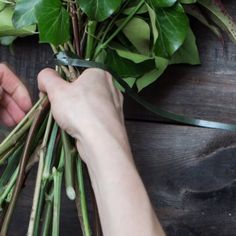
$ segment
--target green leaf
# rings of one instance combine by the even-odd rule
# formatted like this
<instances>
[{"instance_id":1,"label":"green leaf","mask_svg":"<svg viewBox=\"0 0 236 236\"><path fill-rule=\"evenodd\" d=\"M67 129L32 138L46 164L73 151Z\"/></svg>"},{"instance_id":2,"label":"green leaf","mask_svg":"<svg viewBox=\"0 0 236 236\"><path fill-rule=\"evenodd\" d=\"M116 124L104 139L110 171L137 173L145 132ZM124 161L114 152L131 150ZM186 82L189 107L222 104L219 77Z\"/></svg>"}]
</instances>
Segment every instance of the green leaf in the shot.
<instances>
[{"instance_id":1,"label":"green leaf","mask_svg":"<svg viewBox=\"0 0 236 236\"><path fill-rule=\"evenodd\" d=\"M150 49L150 34L151 34L149 25L142 19L138 17L133 17L123 30L123 32L125 35L136 49L137 49L138 52L145 55L149 55ZM122 25L123 20L121 20L117 22L118 27L121 23Z\"/></svg>"},{"instance_id":2,"label":"green leaf","mask_svg":"<svg viewBox=\"0 0 236 236\"><path fill-rule=\"evenodd\" d=\"M3 45L7 46L11 45L16 38L16 36L7 36L3 37L0 37L0 44Z\"/></svg>"},{"instance_id":3,"label":"green leaf","mask_svg":"<svg viewBox=\"0 0 236 236\"><path fill-rule=\"evenodd\" d=\"M160 7L160 8L173 6L177 1L178 0L152 0L150 1L154 7Z\"/></svg>"},{"instance_id":4,"label":"green leaf","mask_svg":"<svg viewBox=\"0 0 236 236\"><path fill-rule=\"evenodd\" d=\"M168 60L164 58L158 57L156 58L156 62L157 68L153 70L152 70L145 74L137 80L136 84L138 89L138 91L140 91L144 88L156 81L163 73L167 67L168 65Z\"/></svg>"},{"instance_id":5,"label":"green leaf","mask_svg":"<svg viewBox=\"0 0 236 236\"><path fill-rule=\"evenodd\" d=\"M146 4L148 11L150 19L151 25L152 34L153 40L153 44L154 46L158 37L157 21L156 14L153 8L152 8L147 4Z\"/></svg>"},{"instance_id":6,"label":"green leaf","mask_svg":"<svg viewBox=\"0 0 236 236\"><path fill-rule=\"evenodd\" d=\"M36 14L38 22L39 29L40 35L40 40L41 42L52 43L52 44L57 45L61 44L69 40L70 38L70 18L69 14L63 6L61 1L59 0L42 0L36 7Z\"/></svg>"},{"instance_id":7,"label":"green leaf","mask_svg":"<svg viewBox=\"0 0 236 236\"><path fill-rule=\"evenodd\" d=\"M188 14L194 17L200 22L211 30L218 38L222 39L222 35L219 28L214 25L209 23L208 19L205 17L201 11L198 6L194 5L187 5L189 6L185 6L184 8L187 14Z\"/></svg>"},{"instance_id":8,"label":"green leaf","mask_svg":"<svg viewBox=\"0 0 236 236\"><path fill-rule=\"evenodd\" d=\"M198 2L208 10L211 14L210 16L213 21L223 30L227 32L232 40L235 42L236 42L236 25L234 21L230 15L228 13L224 7L224 6L220 0L198 0Z\"/></svg>"},{"instance_id":9,"label":"green leaf","mask_svg":"<svg viewBox=\"0 0 236 236\"><path fill-rule=\"evenodd\" d=\"M126 78L123 78L125 81L129 86L130 87L132 88L134 85L136 81L136 78L130 77ZM113 80L114 84L115 84L116 88L123 92L125 92L125 89L115 80Z\"/></svg>"},{"instance_id":10,"label":"green leaf","mask_svg":"<svg viewBox=\"0 0 236 236\"><path fill-rule=\"evenodd\" d=\"M35 33L36 26L35 25L31 26L28 26L23 28L17 29L13 26L12 22L13 10L15 10L11 7L6 7L1 11L0 12L0 25L1 23L0 32L0 37L9 36L24 36L31 35Z\"/></svg>"},{"instance_id":11,"label":"green leaf","mask_svg":"<svg viewBox=\"0 0 236 236\"><path fill-rule=\"evenodd\" d=\"M187 35L189 27L188 17L186 15L183 8L180 4L177 4L170 8L156 8L156 12L157 20L159 31L159 36L158 38L154 49L157 56L168 58L172 56L174 52L178 50L183 43Z\"/></svg>"},{"instance_id":12,"label":"green leaf","mask_svg":"<svg viewBox=\"0 0 236 236\"><path fill-rule=\"evenodd\" d=\"M82 11L86 13L88 17L92 20L99 21L103 21L113 14L120 6L122 2L122 0L77 0L80 7Z\"/></svg>"},{"instance_id":13,"label":"green leaf","mask_svg":"<svg viewBox=\"0 0 236 236\"><path fill-rule=\"evenodd\" d=\"M31 25L37 23L35 12L35 9L36 5L42 0L30 0L32 1L26 0L17 0L16 3L15 10L13 16L13 23L16 28L21 28L25 26Z\"/></svg>"},{"instance_id":14,"label":"green leaf","mask_svg":"<svg viewBox=\"0 0 236 236\"><path fill-rule=\"evenodd\" d=\"M120 57L127 59L137 64L138 63L139 63L149 60L153 59L153 58L140 54L134 53L118 47L112 47Z\"/></svg>"},{"instance_id":15,"label":"green leaf","mask_svg":"<svg viewBox=\"0 0 236 236\"><path fill-rule=\"evenodd\" d=\"M187 36L185 40L183 45L175 53L171 59L170 64L178 64L182 63L194 65L199 65L200 63L200 61L198 49L196 43L196 39L191 29L190 28Z\"/></svg>"},{"instance_id":16,"label":"green leaf","mask_svg":"<svg viewBox=\"0 0 236 236\"><path fill-rule=\"evenodd\" d=\"M107 65L111 68L123 78L131 77L136 78L141 76L148 71L149 71L155 68L155 62L153 59L144 61L145 62L139 63L135 63L130 60L120 57L115 51L111 50L107 50L107 54L105 62L106 66Z\"/></svg>"}]
</instances>

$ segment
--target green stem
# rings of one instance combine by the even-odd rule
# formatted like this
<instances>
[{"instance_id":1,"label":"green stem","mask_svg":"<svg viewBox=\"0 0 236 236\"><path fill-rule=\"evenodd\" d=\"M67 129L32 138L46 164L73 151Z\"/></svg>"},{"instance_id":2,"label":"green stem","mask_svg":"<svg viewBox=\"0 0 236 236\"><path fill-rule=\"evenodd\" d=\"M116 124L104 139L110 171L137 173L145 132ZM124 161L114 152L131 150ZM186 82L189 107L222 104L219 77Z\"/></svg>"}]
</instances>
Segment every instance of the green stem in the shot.
<instances>
[{"instance_id":1,"label":"green stem","mask_svg":"<svg viewBox=\"0 0 236 236\"><path fill-rule=\"evenodd\" d=\"M74 48L71 42L69 41L68 40L67 44L69 48L72 53L76 53L75 52Z\"/></svg>"},{"instance_id":2,"label":"green stem","mask_svg":"<svg viewBox=\"0 0 236 236\"><path fill-rule=\"evenodd\" d=\"M46 153L46 146L48 142L50 132L52 124L52 115L50 112L48 119L46 128L42 144L39 155L39 161L37 175L35 188L34 193L33 202L31 212L30 221L29 223L27 236L33 236L33 234L35 231L34 229L39 227L36 227L36 226L39 221L40 213L39 215L40 210L38 210L39 204L38 204L40 197L40 192L41 182L44 164L44 160Z\"/></svg>"},{"instance_id":3,"label":"green stem","mask_svg":"<svg viewBox=\"0 0 236 236\"><path fill-rule=\"evenodd\" d=\"M23 149L23 145L20 145L11 156L9 159L7 166L2 175L0 179L0 192L1 194L2 190L7 183L19 163L20 157Z\"/></svg>"},{"instance_id":4,"label":"green stem","mask_svg":"<svg viewBox=\"0 0 236 236\"><path fill-rule=\"evenodd\" d=\"M81 211L82 215L83 225L83 230L84 236L91 236L91 231L88 216L88 212L87 208L86 199L84 183L83 175L82 162L79 156L78 155L77 162L77 166L76 164L77 170L77 174L79 189L79 195Z\"/></svg>"},{"instance_id":5,"label":"green stem","mask_svg":"<svg viewBox=\"0 0 236 236\"><path fill-rule=\"evenodd\" d=\"M45 99L40 107L39 106L35 115L34 120L29 131L26 142L24 148L23 154L20 162L19 169L19 174L18 174L16 183L14 189L11 201L6 212L2 225L1 231L0 235L7 235L7 233L9 225L13 212L16 202L17 198L23 183L26 174L25 169L30 156L30 149L35 132L38 128L43 115L49 104L48 99Z\"/></svg>"},{"instance_id":6,"label":"green stem","mask_svg":"<svg viewBox=\"0 0 236 236\"><path fill-rule=\"evenodd\" d=\"M46 180L49 178L50 174L50 170L52 163L52 161L53 153L56 141L57 134L58 130L58 126L56 122L55 121L53 127L49 142L45 159L45 163L43 173L43 179Z\"/></svg>"},{"instance_id":7,"label":"green stem","mask_svg":"<svg viewBox=\"0 0 236 236\"><path fill-rule=\"evenodd\" d=\"M107 46L111 41L115 37L119 34L119 32L123 30L124 28L134 16L139 10L143 5L145 2L145 0L140 0L139 4L134 9L130 14L123 22L114 32L106 41L99 45L95 53L95 54L94 58L96 59L97 57L104 48L107 47Z\"/></svg>"},{"instance_id":8,"label":"green stem","mask_svg":"<svg viewBox=\"0 0 236 236\"><path fill-rule=\"evenodd\" d=\"M87 36L86 49L85 58L87 59L91 59L92 57L93 48L94 44L94 36L96 31L97 23L96 21L89 21L87 25Z\"/></svg>"},{"instance_id":9,"label":"green stem","mask_svg":"<svg viewBox=\"0 0 236 236\"><path fill-rule=\"evenodd\" d=\"M73 179L74 161L75 153L77 152L75 148L70 144L69 136L62 130L62 142L65 155L65 179L66 191L67 195L70 200L74 200L76 196L75 193Z\"/></svg>"},{"instance_id":10,"label":"green stem","mask_svg":"<svg viewBox=\"0 0 236 236\"><path fill-rule=\"evenodd\" d=\"M39 100L27 114L23 119L12 131L7 137L0 145L0 155L2 155L7 149L15 144L19 139L29 128L32 123L33 119L34 119L34 115L39 106L44 103L45 99L48 99L45 96L39 99Z\"/></svg>"},{"instance_id":11,"label":"green stem","mask_svg":"<svg viewBox=\"0 0 236 236\"><path fill-rule=\"evenodd\" d=\"M45 214L43 224L42 224L43 226L41 235L44 236L46 236L50 235L50 227L52 222L52 218L53 202L53 194L54 188L52 185L50 192L46 197Z\"/></svg>"},{"instance_id":12,"label":"green stem","mask_svg":"<svg viewBox=\"0 0 236 236\"><path fill-rule=\"evenodd\" d=\"M0 201L0 205L1 207L5 199L11 190L16 181L19 170L19 165L14 172L11 178L4 191L3 192L2 194L1 192Z\"/></svg>"},{"instance_id":13,"label":"green stem","mask_svg":"<svg viewBox=\"0 0 236 236\"><path fill-rule=\"evenodd\" d=\"M52 231L52 235L54 236L58 236L59 234L60 216L61 197L62 176L62 172L56 170L56 168L53 168L53 172L54 188L53 208L53 218Z\"/></svg>"},{"instance_id":14,"label":"green stem","mask_svg":"<svg viewBox=\"0 0 236 236\"><path fill-rule=\"evenodd\" d=\"M10 156L14 153L15 149L16 148L10 148L12 149L8 149L10 150L6 152L0 159L0 166L6 164L7 161L9 157L12 157Z\"/></svg>"}]
</instances>

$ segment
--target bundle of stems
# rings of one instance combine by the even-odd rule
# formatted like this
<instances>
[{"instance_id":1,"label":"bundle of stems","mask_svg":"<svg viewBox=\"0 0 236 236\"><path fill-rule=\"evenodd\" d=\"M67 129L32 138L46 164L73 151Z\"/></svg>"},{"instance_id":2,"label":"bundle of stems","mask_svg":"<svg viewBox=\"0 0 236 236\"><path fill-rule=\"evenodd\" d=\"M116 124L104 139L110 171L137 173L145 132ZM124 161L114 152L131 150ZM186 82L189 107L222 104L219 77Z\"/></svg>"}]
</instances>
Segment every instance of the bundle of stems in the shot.
<instances>
[{"instance_id":1,"label":"bundle of stems","mask_svg":"<svg viewBox=\"0 0 236 236\"><path fill-rule=\"evenodd\" d=\"M85 166L82 162L76 147L75 142L64 130L60 129L54 119L50 110L50 106L49 101L46 95L41 95L41 97L24 118L12 131L0 145L0 166L4 166L5 168L0 178L0 192L1 228L0 235L5 236L7 234L18 196L23 185L27 174L35 163L38 162L38 167L31 212L27 234L28 236L45 235L59 235L60 218L61 196L63 177L67 196L70 200L75 200L79 219L83 235L87 236L91 235L86 199L84 179L84 171L87 171ZM53 52L56 53L60 50L75 52L79 53L78 28L75 27L74 14L72 14L72 20L74 23L74 32L76 36L74 39L74 45L69 42L57 47L51 45ZM76 79L79 73L76 69L70 66L56 66L56 70L61 74L64 79L70 82ZM95 231L100 232L100 228Z\"/></svg>"},{"instance_id":2,"label":"bundle of stems","mask_svg":"<svg viewBox=\"0 0 236 236\"><path fill-rule=\"evenodd\" d=\"M31 168L35 162L38 162L38 168L30 219L28 229L28 235L59 235L60 207L62 184L63 175L65 179L66 192L69 199L79 201L77 206L84 235L92 235L89 224L83 176L83 165L75 146L74 140L64 131L60 129L54 120L50 111L48 98L44 94L26 116L7 137L0 145L0 165L5 165L5 169L2 174L0 180L0 205L2 210L1 235L7 235L9 225L19 193L23 185L27 173Z\"/></svg>"}]
</instances>

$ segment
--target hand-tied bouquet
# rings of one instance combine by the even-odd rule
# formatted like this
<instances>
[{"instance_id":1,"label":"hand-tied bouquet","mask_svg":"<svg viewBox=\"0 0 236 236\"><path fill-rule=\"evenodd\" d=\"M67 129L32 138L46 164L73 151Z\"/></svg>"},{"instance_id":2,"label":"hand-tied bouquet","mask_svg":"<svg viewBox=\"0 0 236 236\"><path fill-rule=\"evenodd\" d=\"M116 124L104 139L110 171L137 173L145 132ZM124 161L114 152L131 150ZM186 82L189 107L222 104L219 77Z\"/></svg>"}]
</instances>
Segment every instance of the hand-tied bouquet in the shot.
<instances>
[{"instance_id":1,"label":"hand-tied bouquet","mask_svg":"<svg viewBox=\"0 0 236 236\"><path fill-rule=\"evenodd\" d=\"M65 51L76 54L79 58L101 63L110 68L132 88L139 91L158 79L169 65L182 63L195 65L200 63L199 56L194 34L190 27L189 16L196 18L220 38L222 30L228 33L231 39L236 42L236 26L224 7L220 0L64 0L0 0L0 44L10 45L15 38L39 33L40 42L50 44L54 53ZM0 164L4 170L0 176L1 235L6 235L17 198L27 173L35 162L39 162L33 201L27 235L59 235L60 209L62 178L65 177L66 192L69 199L76 200L76 204L83 234L87 236L92 234L87 211L83 172L83 165L78 155L73 141L55 122L50 111L47 96L40 98L31 110L0 145ZM63 78L69 81L76 79L82 69L69 65L56 66ZM121 90L121 85L117 84Z\"/></svg>"}]
</instances>

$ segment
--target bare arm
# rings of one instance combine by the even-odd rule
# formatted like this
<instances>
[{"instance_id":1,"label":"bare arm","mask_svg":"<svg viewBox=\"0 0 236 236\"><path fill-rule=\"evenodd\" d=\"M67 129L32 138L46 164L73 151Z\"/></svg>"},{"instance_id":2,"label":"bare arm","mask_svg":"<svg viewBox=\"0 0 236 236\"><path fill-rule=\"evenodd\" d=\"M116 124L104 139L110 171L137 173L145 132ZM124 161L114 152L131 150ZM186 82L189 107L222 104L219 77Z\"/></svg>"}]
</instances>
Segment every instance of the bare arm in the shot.
<instances>
[{"instance_id":1,"label":"bare arm","mask_svg":"<svg viewBox=\"0 0 236 236\"><path fill-rule=\"evenodd\" d=\"M54 117L60 126L64 129L77 140L77 146L81 156L87 165L98 205L103 232L105 236L131 235L140 236L162 236L164 233L160 225L152 207L146 191L134 163L129 144L123 119L123 98L119 91L114 88L110 74L98 69L91 69L87 70L80 76L78 80L70 84L62 80L54 70L46 69L39 74L39 87L41 91L48 93L51 104Z\"/></svg>"}]
</instances>

